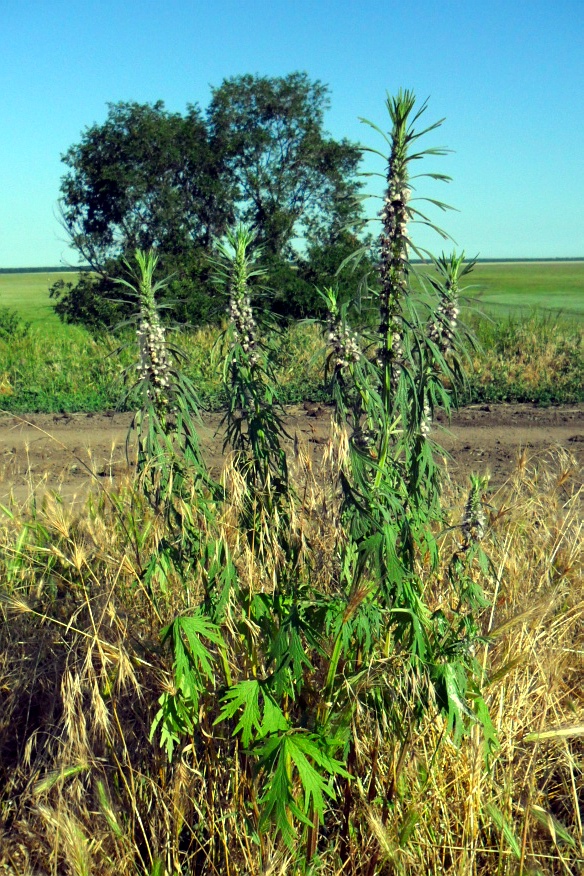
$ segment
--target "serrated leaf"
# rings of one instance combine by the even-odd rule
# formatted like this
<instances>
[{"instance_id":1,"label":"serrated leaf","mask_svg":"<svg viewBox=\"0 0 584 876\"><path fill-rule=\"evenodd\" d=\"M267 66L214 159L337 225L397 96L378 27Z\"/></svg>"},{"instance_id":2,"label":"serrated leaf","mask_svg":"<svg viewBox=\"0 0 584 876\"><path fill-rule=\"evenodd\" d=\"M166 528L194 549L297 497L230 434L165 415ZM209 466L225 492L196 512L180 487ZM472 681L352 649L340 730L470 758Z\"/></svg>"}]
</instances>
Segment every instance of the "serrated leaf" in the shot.
<instances>
[{"instance_id":1,"label":"serrated leaf","mask_svg":"<svg viewBox=\"0 0 584 876\"><path fill-rule=\"evenodd\" d=\"M181 659L181 667L186 676L193 669L195 677L199 682L203 676L210 680L213 676L213 657L201 640L201 636L218 645L223 645L223 639L217 626L200 612L191 616L177 618L173 624L175 628L173 637L175 652L175 660ZM188 645L188 655L182 643L182 636L183 632ZM185 657L189 667L185 671L184 664Z\"/></svg>"},{"instance_id":2,"label":"serrated leaf","mask_svg":"<svg viewBox=\"0 0 584 876\"><path fill-rule=\"evenodd\" d=\"M307 816L312 806L322 824L325 808L324 794L334 798L334 792L330 785L310 762L307 755L316 759L319 753L317 748L307 738L301 741L300 737L296 738L288 737L287 742L287 751L298 772L304 795L304 812ZM319 765L323 766L322 761Z\"/></svg>"},{"instance_id":3,"label":"serrated leaf","mask_svg":"<svg viewBox=\"0 0 584 876\"><path fill-rule=\"evenodd\" d=\"M266 691L262 689L261 683L256 679L249 679L238 683L228 690L222 698L223 708L214 724L231 718L241 709L241 715L232 735L241 732L242 743L247 749L252 741L261 739L268 735L277 733L288 729L288 724L281 710Z\"/></svg>"},{"instance_id":4,"label":"serrated leaf","mask_svg":"<svg viewBox=\"0 0 584 876\"><path fill-rule=\"evenodd\" d=\"M262 809L261 824L265 825L270 821L274 822L285 843L290 847L296 834L292 817L307 825L313 824L309 814L316 813L322 822L325 809L325 797L334 798L335 794L330 780L336 775L350 778L349 774L341 762L329 756L322 746L327 743L319 737L300 731L291 731L278 737L271 737L256 751L267 774L266 790L262 798ZM293 777L295 772L301 785L303 799L302 803L293 796Z\"/></svg>"},{"instance_id":5,"label":"serrated leaf","mask_svg":"<svg viewBox=\"0 0 584 876\"><path fill-rule=\"evenodd\" d=\"M289 757L287 751L287 736L270 739L257 753L263 756L264 763L271 773L268 777L266 790L261 799L261 814L259 826L260 830L264 829L272 822L288 848L292 848L296 833L293 823L293 815L302 823L310 825L310 821L298 806L293 796L291 782L289 776Z\"/></svg>"},{"instance_id":6,"label":"serrated leaf","mask_svg":"<svg viewBox=\"0 0 584 876\"><path fill-rule=\"evenodd\" d=\"M264 693L263 717L260 732L261 737L280 732L284 732L290 727L282 711L272 698Z\"/></svg>"},{"instance_id":7,"label":"serrated leaf","mask_svg":"<svg viewBox=\"0 0 584 876\"><path fill-rule=\"evenodd\" d=\"M259 704L260 684L256 679L241 681L227 691L222 700L223 708L215 723L232 718L241 708L241 716L233 732L233 736L242 731L242 742L244 747L248 747L254 735L254 730L259 731L261 724L261 720Z\"/></svg>"}]
</instances>

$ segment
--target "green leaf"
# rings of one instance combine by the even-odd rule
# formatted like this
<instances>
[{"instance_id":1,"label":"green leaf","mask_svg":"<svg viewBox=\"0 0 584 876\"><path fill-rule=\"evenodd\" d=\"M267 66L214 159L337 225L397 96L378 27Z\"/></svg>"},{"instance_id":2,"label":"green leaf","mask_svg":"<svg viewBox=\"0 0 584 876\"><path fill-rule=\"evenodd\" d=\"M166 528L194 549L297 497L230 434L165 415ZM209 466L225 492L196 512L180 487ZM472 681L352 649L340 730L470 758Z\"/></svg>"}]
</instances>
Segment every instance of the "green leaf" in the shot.
<instances>
[{"instance_id":1,"label":"green leaf","mask_svg":"<svg viewBox=\"0 0 584 876\"><path fill-rule=\"evenodd\" d=\"M265 745L257 751L263 761L268 773L266 780L266 790L260 801L261 807L261 813L259 827L260 831L266 829L272 822L288 848L292 848L296 833L293 823L294 815L302 824L311 825L310 820L298 806L292 794L292 784L290 774L290 760L287 749L288 736L283 736L269 739Z\"/></svg>"},{"instance_id":2,"label":"green leaf","mask_svg":"<svg viewBox=\"0 0 584 876\"><path fill-rule=\"evenodd\" d=\"M478 695L475 699L474 704L474 711L477 719L481 725L483 733L484 756L485 766L487 769L491 754L500 748L500 744L486 704L482 696Z\"/></svg>"},{"instance_id":3,"label":"green leaf","mask_svg":"<svg viewBox=\"0 0 584 876\"><path fill-rule=\"evenodd\" d=\"M169 762L172 761L174 749L180 742L181 738L187 733L192 731L193 726L192 715L196 711L192 708L188 709L180 696L165 692L159 699L160 708L154 718L150 731L149 738L153 739L157 729L160 727L160 745L166 751Z\"/></svg>"},{"instance_id":4,"label":"green leaf","mask_svg":"<svg viewBox=\"0 0 584 876\"><path fill-rule=\"evenodd\" d=\"M246 749L252 741L259 740L268 735L287 730L288 724L280 708L262 686L258 679L250 679L239 682L227 691L222 698L223 709L214 723L216 724L233 717L238 711L242 710L239 720L233 731L233 736L241 731L243 744Z\"/></svg>"},{"instance_id":5,"label":"green leaf","mask_svg":"<svg viewBox=\"0 0 584 876\"><path fill-rule=\"evenodd\" d=\"M475 716L470 710L466 702L464 668L459 665L448 663L443 668L443 677L447 695L448 729L453 732L456 741L461 737L466 723L465 718L475 720Z\"/></svg>"},{"instance_id":6,"label":"green leaf","mask_svg":"<svg viewBox=\"0 0 584 876\"><path fill-rule=\"evenodd\" d=\"M264 707L262 723L260 730L261 737L280 732L284 732L288 729L289 725L281 709L272 698L264 692Z\"/></svg>"},{"instance_id":7,"label":"green leaf","mask_svg":"<svg viewBox=\"0 0 584 876\"><path fill-rule=\"evenodd\" d=\"M190 617L179 617L162 631L162 643L170 640L174 659L173 664L176 692L165 692L159 699L160 708L154 719L150 733L151 740L157 728L160 727L161 745L166 749L169 760L172 760L173 750L184 734L191 732L198 719L199 701L204 689L214 687L214 657L202 641L201 637L223 648L224 644L219 628L199 610Z\"/></svg>"},{"instance_id":8,"label":"green leaf","mask_svg":"<svg viewBox=\"0 0 584 876\"><path fill-rule=\"evenodd\" d=\"M335 798L332 780L335 776L350 777L342 762L329 756L326 750L329 740L298 730L292 730L278 737L271 737L256 751L267 774L265 782L266 789L261 801L262 805L261 826L265 827L272 821L285 842L290 848L296 835L293 819L297 819L301 824L311 825L313 820L308 816L315 812L322 823L325 810L325 797ZM299 779L303 800L296 799L293 792L294 777Z\"/></svg>"},{"instance_id":9,"label":"green leaf","mask_svg":"<svg viewBox=\"0 0 584 876\"><path fill-rule=\"evenodd\" d=\"M287 751L298 772L304 794L304 813L308 816L313 806L322 824L325 807L324 795L334 798L335 794L329 783L310 762L309 757L328 772L333 773L328 763L323 763L323 759L319 757L320 753L317 747L310 739L299 736L287 738Z\"/></svg>"},{"instance_id":10,"label":"green leaf","mask_svg":"<svg viewBox=\"0 0 584 876\"><path fill-rule=\"evenodd\" d=\"M254 730L259 731L261 724L261 720L259 703L260 689L259 681L253 679L240 682L226 692L222 699L223 708L214 724L230 719L242 708L242 713L232 735L242 732L242 742L244 747L248 747L254 735Z\"/></svg>"},{"instance_id":11,"label":"green leaf","mask_svg":"<svg viewBox=\"0 0 584 876\"><path fill-rule=\"evenodd\" d=\"M521 860L521 852L520 843L514 832L513 827L506 818L498 807L494 803L489 803L486 807L487 812L498 829L502 832L508 843L509 847L517 859Z\"/></svg>"}]
</instances>

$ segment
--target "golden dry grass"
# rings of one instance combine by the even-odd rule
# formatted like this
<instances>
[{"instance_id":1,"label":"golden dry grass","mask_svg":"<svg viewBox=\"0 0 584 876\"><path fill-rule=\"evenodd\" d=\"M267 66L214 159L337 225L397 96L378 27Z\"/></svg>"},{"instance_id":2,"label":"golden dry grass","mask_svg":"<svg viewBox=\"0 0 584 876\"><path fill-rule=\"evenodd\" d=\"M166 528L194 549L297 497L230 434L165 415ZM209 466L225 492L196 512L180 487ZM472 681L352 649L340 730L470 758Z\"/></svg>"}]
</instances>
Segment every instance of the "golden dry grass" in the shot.
<instances>
[{"instance_id":1,"label":"golden dry grass","mask_svg":"<svg viewBox=\"0 0 584 876\"><path fill-rule=\"evenodd\" d=\"M160 534L159 522L129 483L115 495L91 497L81 514L49 499L42 509L8 510L2 517L0 552L3 623L0 642L0 871L15 876L66 874L277 874L300 872L287 852L266 835L257 847L243 803L251 780L231 740L221 738L205 718L172 767L148 736L160 693L173 682L168 657L160 649L158 637L162 625L197 599L171 576L155 602L144 588L144 563ZM490 606L483 615L485 642L477 656L485 672L486 698L499 742L488 754L477 727L456 747L447 739L443 720L432 716L402 748L390 737L374 738L364 717L359 728L351 801L355 812L351 836L339 834L341 811L333 810L324 828L319 873L339 876L339 844L349 843L354 874L444 874L461 876L579 874L584 862L581 803L584 796L584 697L582 693L584 625L582 490L568 455L557 451L535 460L523 455L512 478L490 498L490 526L485 545L493 564ZM296 520L315 574L325 583L332 567L338 508L334 487L323 488L337 468L338 440L325 453L320 471L302 447L295 448ZM232 543L240 572L251 588L269 586L270 568L259 569L245 542L233 541L235 506L226 507L222 527ZM453 525L461 519L465 490L452 483L446 486ZM435 605L445 598L435 578ZM235 473L225 474L233 488Z\"/></svg>"}]
</instances>

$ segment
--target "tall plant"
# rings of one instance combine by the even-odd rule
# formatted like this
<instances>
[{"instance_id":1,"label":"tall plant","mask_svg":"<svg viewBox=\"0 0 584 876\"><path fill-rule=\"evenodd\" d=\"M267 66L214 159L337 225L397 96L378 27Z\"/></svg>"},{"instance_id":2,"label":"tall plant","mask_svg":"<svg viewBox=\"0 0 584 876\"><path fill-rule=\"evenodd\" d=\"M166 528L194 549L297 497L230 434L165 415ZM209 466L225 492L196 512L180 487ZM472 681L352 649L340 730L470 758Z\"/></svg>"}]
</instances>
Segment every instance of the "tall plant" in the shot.
<instances>
[{"instance_id":1,"label":"tall plant","mask_svg":"<svg viewBox=\"0 0 584 876\"><path fill-rule=\"evenodd\" d=\"M216 607L225 599L218 594L228 587L232 568L227 547L216 534L215 520L221 493L220 485L210 476L202 456L197 429L199 402L194 386L182 369L187 355L175 344L170 342L163 324L157 298L167 281L154 279L158 258L156 253L136 250L134 264L126 262L129 278L118 280L131 291L137 302L136 336L139 354L136 379L129 381L128 394L137 406L127 439L135 438L137 457L137 476L147 500L164 522L162 534L144 572L145 583L156 597L156 588L164 590L170 571L174 568L186 579L196 568L203 577L209 603ZM188 603L192 601L191 588L185 588Z\"/></svg>"},{"instance_id":2,"label":"tall plant","mask_svg":"<svg viewBox=\"0 0 584 876\"><path fill-rule=\"evenodd\" d=\"M410 174L410 163L428 155L443 155L444 149L417 149L418 138L439 126L439 122L417 132L415 125L427 107L415 110L415 96L407 90L386 101L392 126L388 136L387 185L381 219L382 229L379 241L381 289L379 293L377 329L363 333L361 351L356 335L347 325L347 308L339 303L333 289L327 292L329 308L329 338L333 347L333 393L337 418L350 429L349 454L343 473L344 519L348 538L346 550L357 557L352 587L359 589L360 581L374 575L381 604L396 615L400 645L408 642L414 656L427 654L433 632L425 617L419 568L425 557L435 569L438 559L433 523L440 522L439 481L430 429L435 408L450 409L452 397L464 374L458 324L458 280L472 269L472 264L464 264L464 254L432 260L436 270L429 280L435 294L429 318L422 319L423 305L412 281L415 272L409 251L419 253L410 240L409 227L413 220L432 226L428 217L412 204L412 180L427 176L447 180L442 174ZM374 349L374 355L365 355L365 349ZM433 201L445 210L446 204Z\"/></svg>"},{"instance_id":3,"label":"tall plant","mask_svg":"<svg viewBox=\"0 0 584 876\"><path fill-rule=\"evenodd\" d=\"M154 251L144 252L138 249L135 253L135 264L125 261L129 279L121 278L117 282L129 289L137 304L136 336L139 352L136 378L129 381L128 392L136 408L131 429L135 432L137 447L137 469L147 495L155 507L170 507L173 493L180 492L180 484L186 473L207 485L211 485L201 456L196 426L199 410L199 404L195 389L181 367L186 355L175 345L170 343L162 321L157 298L167 284L166 280L154 280L158 257Z\"/></svg>"},{"instance_id":4,"label":"tall plant","mask_svg":"<svg viewBox=\"0 0 584 876\"><path fill-rule=\"evenodd\" d=\"M244 483L241 521L255 552L265 556L267 552L274 552L282 542L286 542L290 526L290 488L287 457L282 445L285 434L282 418L282 409L265 342L262 338L252 308L253 283L259 283L266 272L259 266L260 249L254 248L255 234L247 227L239 225L218 248L218 257L215 262L217 284L228 298L227 354L223 364L223 376L227 405L224 420L226 429L224 450L232 450L234 466Z\"/></svg>"},{"instance_id":5,"label":"tall plant","mask_svg":"<svg viewBox=\"0 0 584 876\"><path fill-rule=\"evenodd\" d=\"M340 551L341 580L346 608L337 630L327 675L328 699L336 704L349 671L356 679L366 666L370 670L382 660L398 660L399 669L386 688L399 689L408 705L408 719L387 701L381 709L377 693L369 692L362 707L371 712L374 724L393 715L392 730L403 754L412 741L416 727L428 710L436 707L447 715L448 726L458 739L469 721L486 719L472 651L479 631L476 610L484 605L481 588L461 585L473 579L462 566L470 559L470 543L465 529L464 546L450 565L450 582L456 594L448 608L435 609L431 581L440 561L437 532L444 521L430 425L437 406L449 410L453 393L463 376L457 297L459 279L471 269L462 255L434 260L435 273L431 277L430 317L423 318L424 306L413 282L415 270L409 252L420 254L411 241L408 229L413 220L434 226L415 204L412 180L426 176L448 179L441 174L410 174L411 164L427 155L443 155L444 149L419 149L418 139L440 125L440 121L418 132L415 127L427 105L415 110L415 96L409 90L387 99L391 128L386 140L389 148L379 244L380 276L377 328L364 331L360 341L347 322L347 307L339 302L334 290L328 290L333 393L337 420L347 429L349 450L341 472L343 535ZM472 484L473 508L481 508L480 483ZM371 778L371 788L377 787L375 773ZM472 529L475 542L480 531ZM348 743L349 753L357 740Z\"/></svg>"},{"instance_id":6,"label":"tall plant","mask_svg":"<svg viewBox=\"0 0 584 876\"><path fill-rule=\"evenodd\" d=\"M401 766L425 716L445 715L445 727L458 740L471 722L488 722L473 655L484 597L472 565L481 558L482 482L474 481L458 547L439 578L440 530L445 526L431 422L436 407L450 408L453 385L463 374L457 318L458 281L470 269L459 255L438 259L424 303L415 297L409 222L430 220L414 205L411 162L444 150L418 150L417 139L438 126L414 130L426 106L416 111L414 95L406 91L387 101L392 126L388 134L387 183L380 241L380 289L375 327L355 331L348 323L349 308L333 289L327 290L329 362L337 424L340 504L327 576L318 571L307 534L304 554L294 531L294 496L290 486L281 406L252 306L252 284L262 277L252 234L240 226L219 249L218 280L228 296L228 347L223 370L227 395L226 438L242 488L235 525L244 539L223 525L221 539L236 551L218 612L209 596L190 616L177 618L171 629L175 678L156 719L170 756L185 734L194 739L198 726L214 744L214 757L196 743L189 748L208 784L221 786L227 766L241 776L240 799L265 864L268 832L294 850L301 836L304 858L310 864L318 853L322 824L337 832L342 866L350 872L351 844L361 800L382 800L383 819L388 818ZM358 761L368 773L358 792L355 779ZM336 808L335 827L326 818Z\"/></svg>"}]
</instances>

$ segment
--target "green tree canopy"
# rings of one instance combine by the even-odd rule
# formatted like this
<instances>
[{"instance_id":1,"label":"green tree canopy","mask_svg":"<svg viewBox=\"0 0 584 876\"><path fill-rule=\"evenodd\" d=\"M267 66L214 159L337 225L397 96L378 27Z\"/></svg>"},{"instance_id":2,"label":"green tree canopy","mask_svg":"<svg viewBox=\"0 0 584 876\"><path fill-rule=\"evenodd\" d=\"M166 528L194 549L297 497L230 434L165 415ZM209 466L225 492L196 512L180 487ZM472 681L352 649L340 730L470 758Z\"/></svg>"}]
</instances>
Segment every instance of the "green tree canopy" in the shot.
<instances>
[{"instance_id":1,"label":"green tree canopy","mask_svg":"<svg viewBox=\"0 0 584 876\"><path fill-rule=\"evenodd\" d=\"M74 246L94 269L99 270L111 259L138 248L156 247L166 254L178 253L193 246L208 246L215 236L222 235L233 218L233 194L226 168L209 141L206 124L198 108L191 105L185 115L168 112L161 101L154 104L122 103L110 104L106 122L86 128L80 143L72 146L62 158L70 169L62 179L62 217Z\"/></svg>"},{"instance_id":2,"label":"green tree canopy","mask_svg":"<svg viewBox=\"0 0 584 876\"><path fill-rule=\"evenodd\" d=\"M346 140L336 141L323 130L324 114L330 103L328 88L318 81L312 83L305 73L294 73L284 77L271 78L246 75L227 79L213 93L208 113L210 133L217 151L221 154L236 186L236 206L240 218L254 227L262 244L273 254L283 255L295 237L314 240L317 235L334 234L350 221L357 221L359 213L355 199L358 187L355 176L360 158L360 149Z\"/></svg>"},{"instance_id":3,"label":"green tree canopy","mask_svg":"<svg viewBox=\"0 0 584 876\"><path fill-rule=\"evenodd\" d=\"M105 300L120 294L112 285L112 278L120 274L122 260L136 249L157 248L162 270L175 277L168 287L168 296L180 302L174 313L197 323L210 317L215 297L209 281L209 259L216 243L237 219L251 224L266 254L271 280L277 281L277 311L291 314L310 311L313 270L308 281L301 279L312 247L334 248L350 226L354 231L359 221L356 174L361 151L347 140L335 140L323 130L324 114L329 105L328 87L300 72L277 78L246 75L227 79L215 90L206 113L191 104L183 114L168 111L161 100L153 104L111 103L105 122L87 127L79 143L72 145L62 158L68 169L61 182L61 218L75 249L96 274L84 276L78 285L62 284L51 293L58 299L57 310L65 320L108 325L124 314L125 303L111 304ZM301 293L301 307L293 300Z\"/></svg>"}]
</instances>

